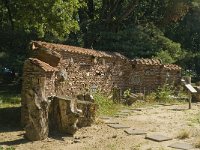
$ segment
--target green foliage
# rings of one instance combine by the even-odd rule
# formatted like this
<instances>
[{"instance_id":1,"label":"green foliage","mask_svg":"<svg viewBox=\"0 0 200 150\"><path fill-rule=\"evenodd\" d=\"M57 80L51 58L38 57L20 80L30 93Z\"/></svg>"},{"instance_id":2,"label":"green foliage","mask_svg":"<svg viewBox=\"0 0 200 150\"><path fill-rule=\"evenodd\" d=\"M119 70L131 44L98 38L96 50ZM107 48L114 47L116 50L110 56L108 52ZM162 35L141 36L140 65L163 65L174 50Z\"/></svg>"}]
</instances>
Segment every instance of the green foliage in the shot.
<instances>
[{"instance_id":1,"label":"green foliage","mask_svg":"<svg viewBox=\"0 0 200 150\"><path fill-rule=\"evenodd\" d=\"M173 101L173 98L171 96L173 95L174 91L172 88L173 87L167 84L165 84L161 87L160 87L156 93L156 98L158 102L162 102L167 103Z\"/></svg>"},{"instance_id":2,"label":"green foliage","mask_svg":"<svg viewBox=\"0 0 200 150\"><path fill-rule=\"evenodd\" d=\"M21 100L20 93L20 87L18 85L10 84L6 84L1 86L0 87L0 107L2 106L6 106L12 104L13 106L13 104L17 105L20 104Z\"/></svg>"},{"instance_id":3,"label":"green foliage","mask_svg":"<svg viewBox=\"0 0 200 150\"><path fill-rule=\"evenodd\" d=\"M11 0L2 0L0 3L0 36L2 37L0 40L0 63L2 66L10 68L21 74L24 60L29 56L29 45L28 45L31 40L44 40L54 42L60 42L66 39L71 31L75 32L79 30L78 17L78 9L86 3L80 2L77 0L69 0L65 1L61 0L53 0L55 1L47 0L39 0L35 1L31 0Z\"/></svg>"},{"instance_id":4,"label":"green foliage","mask_svg":"<svg viewBox=\"0 0 200 150\"><path fill-rule=\"evenodd\" d=\"M146 96L146 101L150 103L154 102L163 103L174 103L178 104L179 103L185 103L185 100L182 100L184 99L188 97L188 95L184 90L182 86L178 87L174 87L170 85L166 84L165 84L159 88L158 89L157 91L153 92ZM176 97L179 97L179 99L174 98ZM180 98L184 98L182 99Z\"/></svg>"},{"instance_id":5,"label":"green foliage","mask_svg":"<svg viewBox=\"0 0 200 150\"><path fill-rule=\"evenodd\" d=\"M25 1L24 0L16 1L17 0L10 1L4 0L6 1L3 1L1 6L3 9L0 13L1 15L8 16L3 18L2 22L8 25L10 24L12 29L23 29L24 31L29 32L29 33L33 31L37 33L39 37L50 36L63 37L71 31L75 31L78 30L78 22L76 18L78 9L79 8L81 7L81 3L77 0L70 0L66 1L60 0L47 0L43 1L39 0L35 1L31 0ZM31 11L27 11L28 8Z\"/></svg>"},{"instance_id":6,"label":"green foliage","mask_svg":"<svg viewBox=\"0 0 200 150\"><path fill-rule=\"evenodd\" d=\"M81 46L109 51L117 51L131 58L141 57L146 58L150 58L154 57L162 59L164 63L174 63L178 62L184 67L189 68L187 61L194 57L186 58L188 52L194 52L199 56L200 26L200 13L199 8L200 4L199 0L165 0L161 1L157 0L128 0L124 1L118 0L109 0L105 1L93 0L82 1L78 0L53 0L40 0L36 1L30 0L4 0L0 2L0 36L4 38L0 38L0 63L5 66L15 69L17 72L21 72L24 60L29 57L28 44L31 40L42 40L59 43ZM195 66L193 66L195 72L199 75L199 63L196 58Z\"/></svg>"},{"instance_id":7,"label":"green foliage","mask_svg":"<svg viewBox=\"0 0 200 150\"><path fill-rule=\"evenodd\" d=\"M0 103L5 103L16 104L20 104L21 100L20 96L13 96L9 95L11 96L6 96L0 95Z\"/></svg>"},{"instance_id":8,"label":"green foliage","mask_svg":"<svg viewBox=\"0 0 200 150\"><path fill-rule=\"evenodd\" d=\"M112 115L114 114L120 109L121 105L113 103L113 101L112 100L107 98L107 97L100 93L95 93L94 96L95 103L98 105L98 112L97 110L98 115Z\"/></svg>"},{"instance_id":9,"label":"green foliage","mask_svg":"<svg viewBox=\"0 0 200 150\"><path fill-rule=\"evenodd\" d=\"M131 58L138 57L149 57L147 58L155 57L164 60L164 63L173 63L184 57L185 54L181 48L180 44L176 43L165 37L163 32L153 25L151 24L150 24L146 26L133 26L135 25L130 26L123 30L119 31L115 33L109 32L104 32L100 33L100 35L98 41L95 45L93 45L95 48L100 49L114 51L119 50L117 51L122 52L129 57L133 57Z\"/></svg>"},{"instance_id":10,"label":"green foliage","mask_svg":"<svg viewBox=\"0 0 200 150\"><path fill-rule=\"evenodd\" d=\"M176 100L173 97L177 91L178 93L178 95L176 96L182 97L184 96L185 98L185 95L183 91L181 90L183 89L177 89L175 90L173 86L166 84L165 83L162 87L158 88L159 89L155 92L153 92L148 95L147 94L146 100L149 102L167 103L180 102Z\"/></svg>"},{"instance_id":11,"label":"green foliage","mask_svg":"<svg viewBox=\"0 0 200 150\"><path fill-rule=\"evenodd\" d=\"M0 150L15 150L15 148L14 147L10 147L4 148L1 146L0 145Z\"/></svg>"},{"instance_id":12,"label":"green foliage","mask_svg":"<svg viewBox=\"0 0 200 150\"><path fill-rule=\"evenodd\" d=\"M128 89L124 91L123 96L124 97L126 98L130 96L131 92L131 89Z\"/></svg>"},{"instance_id":13,"label":"green foliage","mask_svg":"<svg viewBox=\"0 0 200 150\"><path fill-rule=\"evenodd\" d=\"M156 53L156 57L155 58L161 59L163 63L167 64L168 63L174 63L175 61L169 53L168 51L162 51L164 50L161 51Z\"/></svg>"}]
</instances>

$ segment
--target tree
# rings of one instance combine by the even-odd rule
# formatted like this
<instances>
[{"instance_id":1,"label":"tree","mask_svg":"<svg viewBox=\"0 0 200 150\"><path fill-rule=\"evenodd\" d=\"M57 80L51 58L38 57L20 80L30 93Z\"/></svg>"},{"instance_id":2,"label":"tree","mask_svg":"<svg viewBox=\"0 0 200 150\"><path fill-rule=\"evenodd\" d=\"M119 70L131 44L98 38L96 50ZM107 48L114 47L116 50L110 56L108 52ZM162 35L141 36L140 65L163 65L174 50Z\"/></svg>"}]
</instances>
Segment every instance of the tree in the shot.
<instances>
[{"instance_id":1,"label":"tree","mask_svg":"<svg viewBox=\"0 0 200 150\"><path fill-rule=\"evenodd\" d=\"M32 1L34 0L11 0L13 1L7 0L3 0L1 4L2 11L0 12L2 16L6 16L8 17L4 17L1 21L4 25L10 25L12 30L16 30L21 29L25 30L27 32L37 32L40 37L44 37L46 35L50 35L58 37L63 37L71 31L75 31L79 29L78 25L77 14L76 14L78 10L81 6L80 2L77 0L42 0Z\"/></svg>"},{"instance_id":2,"label":"tree","mask_svg":"<svg viewBox=\"0 0 200 150\"><path fill-rule=\"evenodd\" d=\"M32 40L44 40L54 42L60 42L67 37L70 32L71 31L75 32L79 30L78 19L77 11L83 4L77 0L35 0L37 1L31 0L1 0L0 3L0 49L0 53L1 51L0 57L5 60L2 64L4 66L9 66L10 68L14 68L21 71L24 59L28 56L28 43Z\"/></svg>"}]
</instances>

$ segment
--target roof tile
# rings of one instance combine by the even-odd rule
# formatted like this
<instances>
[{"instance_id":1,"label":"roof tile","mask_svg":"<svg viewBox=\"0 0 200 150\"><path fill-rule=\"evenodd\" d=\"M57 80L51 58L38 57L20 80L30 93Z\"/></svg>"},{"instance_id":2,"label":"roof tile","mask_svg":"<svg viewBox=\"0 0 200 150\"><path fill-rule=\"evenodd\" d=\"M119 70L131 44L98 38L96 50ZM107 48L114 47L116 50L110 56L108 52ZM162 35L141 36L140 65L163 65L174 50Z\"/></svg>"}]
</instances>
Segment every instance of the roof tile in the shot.
<instances>
[{"instance_id":1,"label":"roof tile","mask_svg":"<svg viewBox=\"0 0 200 150\"><path fill-rule=\"evenodd\" d=\"M45 71L46 72L51 72L58 71L58 69L54 67L53 67L46 63L36 58L29 58L28 60L33 64L39 67Z\"/></svg>"},{"instance_id":2,"label":"roof tile","mask_svg":"<svg viewBox=\"0 0 200 150\"><path fill-rule=\"evenodd\" d=\"M56 51L65 51L73 53L89 55L97 57L110 57L108 58L114 57L123 59L127 59L126 57L116 52L113 53L111 52L95 51L97 50L83 48L79 47L72 46L60 44L49 43L40 41L33 41L32 43L32 47L33 51L35 49L41 48L46 49L50 49Z\"/></svg>"}]
</instances>

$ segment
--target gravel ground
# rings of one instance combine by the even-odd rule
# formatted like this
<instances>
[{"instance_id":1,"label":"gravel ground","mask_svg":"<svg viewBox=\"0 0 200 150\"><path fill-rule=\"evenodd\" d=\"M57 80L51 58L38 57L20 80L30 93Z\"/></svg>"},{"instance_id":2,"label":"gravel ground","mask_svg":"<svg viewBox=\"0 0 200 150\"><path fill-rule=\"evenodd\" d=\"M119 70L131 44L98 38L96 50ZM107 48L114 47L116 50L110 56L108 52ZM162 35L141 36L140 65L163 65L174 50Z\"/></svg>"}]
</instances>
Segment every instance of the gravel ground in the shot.
<instances>
[{"instance_id":1,"label":"gravel ground","mask_svg":"<svg viewBox=\"0 0 200 150\"><path fill-rule=\"evenodd\" d=\"M155 105L147 107L140 111L131 111L129 115L124 117L114 118L112 119L122 124L128 126L133 129L138 129L146 131L147 135L156 134L161 134L173 138L173 140L162 142L156 142L145 139L145 135L129 135L123 131L125 129L116 129L109 127L102 119L98 118L97 119L96 123L89 127L79 129L73 137L65 135L55 135L45 140L32 142L28 141L23 138L24 131L16 131L12 130L4 131L0 130L0 145L3 147L13 147L19 150L173 150L167 146L176 142L182 142L191 144L194 146L198 140L200 144L200 124L196 115L200 114L200 104L193 104L192 110L188 110L188 105L183 105L177 105L167 106ZM184 133L190 137L184 139L176 138ZM122 110L126 112L128 110Z\"/></svg>"}]
</instances>

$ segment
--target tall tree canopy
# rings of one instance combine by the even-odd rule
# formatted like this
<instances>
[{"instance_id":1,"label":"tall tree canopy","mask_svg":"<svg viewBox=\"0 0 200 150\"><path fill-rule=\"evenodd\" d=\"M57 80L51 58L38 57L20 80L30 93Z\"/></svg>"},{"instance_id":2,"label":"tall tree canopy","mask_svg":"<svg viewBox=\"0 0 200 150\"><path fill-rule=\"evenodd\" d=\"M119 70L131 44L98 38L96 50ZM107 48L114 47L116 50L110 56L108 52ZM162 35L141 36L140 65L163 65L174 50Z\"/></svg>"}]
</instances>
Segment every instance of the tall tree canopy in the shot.
<instances>
[{"instance_id":1,"label":"tall tree canopy","mask_svg":"<svg viewBox=\"0 0 200 150\"><path fill-rule=\"evenodd\" d=\"M200 0L111 0L41 0L1 0L0 3L0 39L0 63L4 65L8 64L16 68L17 63L20 69L22 64L28 53L27 45L30 40L42 40L80 46L88 48L93 48L98 50L117 51L131 58L142 57L149 58L154 57L161 58L166 63L178 63L186 69L191 68L198 74L200 74L200 64L198 60L200 54L199 50L200 42Z\"/></svg>"},{"instance_id":2,"label":"tall tree canopy","mask_svg":"<svg viewBox=\"0 0 200 150\"><path fill-rule=\"evenodd\" d=\"M78 13L77 15L78 9L83 5L77 0L0 0L0 35L1 33L0 40L0 53L1 63L4 66L9 64L15 68L20 69L24 60L27 56L27 47L30 40L35 40L35 39L52 41L53 42L60 41L67 38L69 33L72 31L74 32L79 30L78 17Z\"/></svg>"}]
</instances>

